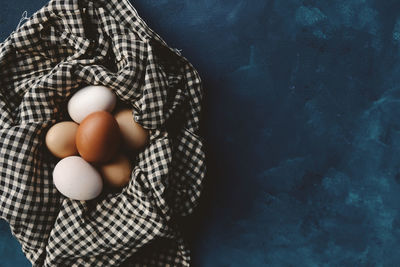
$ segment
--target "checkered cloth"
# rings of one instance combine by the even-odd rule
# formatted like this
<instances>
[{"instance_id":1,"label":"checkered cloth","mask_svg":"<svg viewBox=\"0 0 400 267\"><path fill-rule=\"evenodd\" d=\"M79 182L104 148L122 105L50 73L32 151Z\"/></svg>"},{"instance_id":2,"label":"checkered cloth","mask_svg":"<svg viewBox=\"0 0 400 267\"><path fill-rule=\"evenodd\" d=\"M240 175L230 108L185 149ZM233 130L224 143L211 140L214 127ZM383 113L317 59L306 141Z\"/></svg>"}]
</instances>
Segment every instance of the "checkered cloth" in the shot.
<instances>
[{"instance_id":1,"label":"checkered cloth","mask_svg":"<svg viewBox=\"0 0 400 267\"><path fill-rule=\"evenodd\" d=\"M175 222L177 217L189 215L197 204L205 171L203 140L198 136L202 89L201 80L192 65L177 51L168 47L160 37L145 24L128 0L52 0L37 12L0 44L0 217L8 221L26 256L36 266L190 266L190 253ZM66 104L70 96L80 88L87 85L103 85L112 89L120 100L132 106L134 119L151 132L150 144L132 160L135 164L130 183L121 192L108 192L91 201L77 201L66 198L57 191L52 181L52 171L58 160L47 151L44 140L47 129L58 121L67 120Z\"/></svg>"}]
</instances>

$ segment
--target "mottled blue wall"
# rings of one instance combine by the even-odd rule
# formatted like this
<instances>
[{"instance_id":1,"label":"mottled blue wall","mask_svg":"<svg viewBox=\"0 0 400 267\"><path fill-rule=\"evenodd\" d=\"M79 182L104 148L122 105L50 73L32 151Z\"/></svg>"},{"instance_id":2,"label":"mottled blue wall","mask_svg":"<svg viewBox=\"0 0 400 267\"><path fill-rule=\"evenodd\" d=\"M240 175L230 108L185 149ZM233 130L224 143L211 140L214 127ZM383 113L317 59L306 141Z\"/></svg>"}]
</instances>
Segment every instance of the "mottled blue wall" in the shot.
<instances>
[{"instance_id":1,"label":"mottled blue wall","mask_svg":"<svg viewBox=\"0 0 400 267\"><path fill-rule=\"evenodd\" d=\"M400 97L400 1L388 0L344 0L328 1L306 0L254 0L250 1L204 0L189 1L139 0L132 2L151 27L161 34L169 44L182 50L183 54L197 67L204 81L206 92L204 107L203 129L208 152L209 172L202 202L194 217L185 223L188 239L193 247L193 257L196 266L320 266L328 264L338 266L394 266L400 264ZM3 40L16 25L23 10L34 11L46 1L13 0L4 2L0 11L0 36ZM1 224L0 252L1 266L15 266L14 262L26 262L5 225Z\"/></svg>"}]
</instances>

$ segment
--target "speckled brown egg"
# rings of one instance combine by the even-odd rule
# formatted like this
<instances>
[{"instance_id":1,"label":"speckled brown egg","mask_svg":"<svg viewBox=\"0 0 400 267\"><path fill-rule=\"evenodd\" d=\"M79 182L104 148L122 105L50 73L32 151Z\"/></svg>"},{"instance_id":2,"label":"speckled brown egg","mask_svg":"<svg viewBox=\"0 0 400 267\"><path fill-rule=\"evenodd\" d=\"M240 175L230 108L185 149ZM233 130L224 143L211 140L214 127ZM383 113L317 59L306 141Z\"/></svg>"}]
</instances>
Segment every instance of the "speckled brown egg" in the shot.
<instances>
[{"instance_id":1,"label":"speckled brown egg","mask_svg":"<svg viewBox=\"0 0 400 267\"><path fill-rule=\"evenodd\" d=\"M149 140L149 130L145 129L138 123L134 119L133 114L131 109L123 109L116 113L115 116L116 121L117 121L125 144L128 145L131 150L135 151L139 150L143 148L148 144Z\"/></svg>"},{"instance_id":2,"label":"speckled brown egg","mask_svg":"<svg viewBox=\"0 0 400 267\"><path fill-rule=\"evenodd\" d=\"M78 128L76 136L76 144L78 151L82 158L89 162L108 162L116 153L120 144L120 133L118 124L112 115L105 111L98 111L88 115L81 123Z\"/></svg>"}]
</instances>

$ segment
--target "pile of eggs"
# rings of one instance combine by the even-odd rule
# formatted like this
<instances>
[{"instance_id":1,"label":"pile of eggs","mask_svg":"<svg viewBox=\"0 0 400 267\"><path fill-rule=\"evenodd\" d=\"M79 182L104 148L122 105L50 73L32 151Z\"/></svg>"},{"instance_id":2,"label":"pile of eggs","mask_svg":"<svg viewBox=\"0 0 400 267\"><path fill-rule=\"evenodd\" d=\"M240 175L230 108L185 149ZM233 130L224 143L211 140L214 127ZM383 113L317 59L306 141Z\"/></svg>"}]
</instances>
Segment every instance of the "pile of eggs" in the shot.
<instances>
[{"instance_id":1,"label":"pile of eggs","mask_svg":"<svg viewBox=\"0 0 400 267\"><path fill-rule=\"evenodd\" d=\"M117 101L114 93L108 88L101 86L87 86L76 92L68 102L68 113L73 121L65 121L57 123L48 130L45 141L48 150L55 156L61 159L56 165L53 171L53 181L59 192L69 198L77 200L88 200L96 198L103 191L103 183L113 189L125 187L129 182L132 170L132 164L127 154L141 150L148 144L149 132L133 120L132 109L121 109L113 113Z\"/></svg>"}]
</instances>

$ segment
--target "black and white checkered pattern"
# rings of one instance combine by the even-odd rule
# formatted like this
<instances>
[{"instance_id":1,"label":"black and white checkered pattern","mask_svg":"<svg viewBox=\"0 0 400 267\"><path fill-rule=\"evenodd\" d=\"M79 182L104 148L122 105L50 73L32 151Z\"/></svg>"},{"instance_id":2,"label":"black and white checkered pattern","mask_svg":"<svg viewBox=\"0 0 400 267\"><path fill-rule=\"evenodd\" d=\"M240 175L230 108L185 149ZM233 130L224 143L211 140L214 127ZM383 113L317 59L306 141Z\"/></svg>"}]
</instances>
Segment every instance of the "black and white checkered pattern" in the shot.
<instances>
[{"instance_id":1,"label":"black and white checkered pattern","mask_svg":"<svg viewBox=\"0 0 400 267\"><path fill-rule=\"evenodd\" d=\"M205 170L203 140L198 136L202 91L201 79L191 64L175 50L170 48L139 16L128 0L52 0L5 40L0 47L0 217L9 222L13 233L21 243L24 253L34 266L190 266L190 254L177 226L173 223L175 217L189 215L198 202ZM152 131L150 144L132 160L136 162L129 185L120 192L105 192L97 199L90 201L78 201L65 198L55 189L52 179L52 171L57 161L45 148L44 137L48 128L56 122L67 119L66 104L70 96L84 85L103 85L111 88L122 101L131 105L135 120Z\"/></svg>"}]
</instances>

